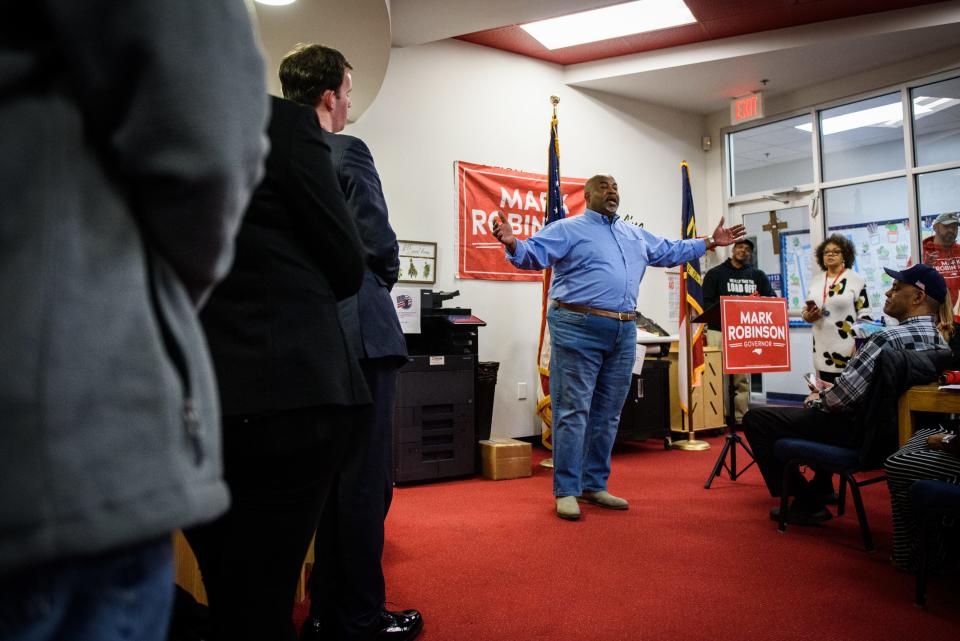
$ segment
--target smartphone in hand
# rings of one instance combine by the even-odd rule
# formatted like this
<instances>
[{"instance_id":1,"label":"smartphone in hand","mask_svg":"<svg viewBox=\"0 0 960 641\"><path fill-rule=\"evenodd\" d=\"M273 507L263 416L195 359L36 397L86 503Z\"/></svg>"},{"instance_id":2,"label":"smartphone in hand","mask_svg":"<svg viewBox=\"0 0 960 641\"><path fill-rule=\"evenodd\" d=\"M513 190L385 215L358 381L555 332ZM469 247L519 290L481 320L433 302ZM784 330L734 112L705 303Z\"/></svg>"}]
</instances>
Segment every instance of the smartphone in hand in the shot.
<instances>
[{"instance_id":1,"label":"smartphone in hand","mask_svg":"<svg viewBox=\"0 0 960 641\"><path fill-rule=\"evenodd\" d=\"M829 312L819 307L815 301L809 299L805 301L805 307L803 311L806 316L804 319L811 323L815 322L821 318L829 315Z\"/></svg>"},{"instance_id":2,"label":"smartphone in hand","mask_svg":"<svg viewBox=\"0 0 960 641\"><path fill-rule=\"evenodd\" d=\"M808 372L803 377L809 389L813 392L817 392L824 391L833 386L831 384L821 380L812 372Z\"/></svg>"}]
</instances>

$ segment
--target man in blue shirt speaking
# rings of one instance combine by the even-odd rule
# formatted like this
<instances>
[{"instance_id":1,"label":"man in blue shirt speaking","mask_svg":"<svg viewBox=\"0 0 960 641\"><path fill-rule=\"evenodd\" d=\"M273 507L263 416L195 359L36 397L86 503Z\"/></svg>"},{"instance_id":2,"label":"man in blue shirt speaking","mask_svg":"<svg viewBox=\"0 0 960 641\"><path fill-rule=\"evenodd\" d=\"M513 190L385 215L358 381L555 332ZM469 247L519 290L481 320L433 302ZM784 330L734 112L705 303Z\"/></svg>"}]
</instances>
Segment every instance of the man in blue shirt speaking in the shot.
<instances>
[{"instance_id":1,"label":"man in blue shirt speaking","mask_svg":"<svg viewBox=\"0 0 960 641\"><path fill-rule=\"evenodd\" d=\"M627 510L628 502L607 492L611 453L623 404L629 390L636 349L636 302L639 285L647 266L672 267L699 257L712 247L730 245L744 236L743 225L724 229L722 220L710 238L678 241L665 240L622 220L616 213L619 206L618 185L612 176L596 175L584 184L587 209L583 215L561 219L547 226L527 240L517 240L502 213L493 225L493 234L507 248L507 259L518 268L536 270L554 267L550 292L551 304L547 316L551 342L550 383L554 436L554 492L558 517L574 521L580 517L578 500L611 509Z\"/></svg>"}]
</instances>

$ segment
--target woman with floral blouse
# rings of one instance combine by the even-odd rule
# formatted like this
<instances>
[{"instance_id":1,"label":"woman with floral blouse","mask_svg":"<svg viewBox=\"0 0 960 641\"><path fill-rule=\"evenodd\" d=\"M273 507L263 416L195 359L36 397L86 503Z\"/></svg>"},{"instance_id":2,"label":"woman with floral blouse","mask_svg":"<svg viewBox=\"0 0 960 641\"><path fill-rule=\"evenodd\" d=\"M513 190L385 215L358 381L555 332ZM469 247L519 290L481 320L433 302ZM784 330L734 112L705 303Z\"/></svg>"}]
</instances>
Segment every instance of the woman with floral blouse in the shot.
<instances>
[{"instance_id":1,"label":"woman with floral blouse","mask_svg":"<svg viewBox=\"0 0 960 641\"><path fill-rule=\"evenodd\" d=\"M832 383L838 376L855 350L852 326L868 303L865 279L852 269L855 259L855 247L848 238L835 233L822 242L816 249L816 261L823 271L813 278L806 297L806 305L801 315L803 320L812 324L814 365L820 379Z\"/></svg>"}]
</instances>

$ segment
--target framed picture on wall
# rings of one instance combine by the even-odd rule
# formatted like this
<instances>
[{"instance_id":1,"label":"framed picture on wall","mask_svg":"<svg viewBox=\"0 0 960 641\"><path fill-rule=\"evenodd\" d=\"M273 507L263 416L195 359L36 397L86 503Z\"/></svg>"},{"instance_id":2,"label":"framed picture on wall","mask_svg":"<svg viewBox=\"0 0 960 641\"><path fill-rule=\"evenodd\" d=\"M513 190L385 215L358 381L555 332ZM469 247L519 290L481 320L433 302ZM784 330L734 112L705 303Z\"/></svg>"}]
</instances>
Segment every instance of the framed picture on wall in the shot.
<instances>
[{"instance_id":1,"label":"framed picture on wall","mask_svg":"<svg viewBox=\"0 0 960 641\"><path fill-rule=\"evenodd\" d=\"M433 284L436 280L436 249L438 245L434 242L398 240L399 248L399 282Z\"/></svg>"}]
</instances>

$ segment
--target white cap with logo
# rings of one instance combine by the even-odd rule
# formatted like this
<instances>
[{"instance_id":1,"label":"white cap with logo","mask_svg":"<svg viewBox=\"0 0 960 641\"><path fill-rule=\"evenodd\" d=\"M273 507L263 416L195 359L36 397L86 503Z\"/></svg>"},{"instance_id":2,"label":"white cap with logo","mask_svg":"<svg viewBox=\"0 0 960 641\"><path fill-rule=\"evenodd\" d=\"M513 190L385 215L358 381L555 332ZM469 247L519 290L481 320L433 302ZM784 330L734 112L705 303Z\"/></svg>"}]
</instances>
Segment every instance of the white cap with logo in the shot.
<instances>
[{"instance_id":1,"label":"white cap with logo","mask_svg":"<svg viewBox=\"0 0 960 641\"><path fill-rule=\"evenodd\" d=\"M933 225L940 224L956 224L960 223L960 212L946 212L938 215L933 221Z\"/></svg>"}]
</instances>

